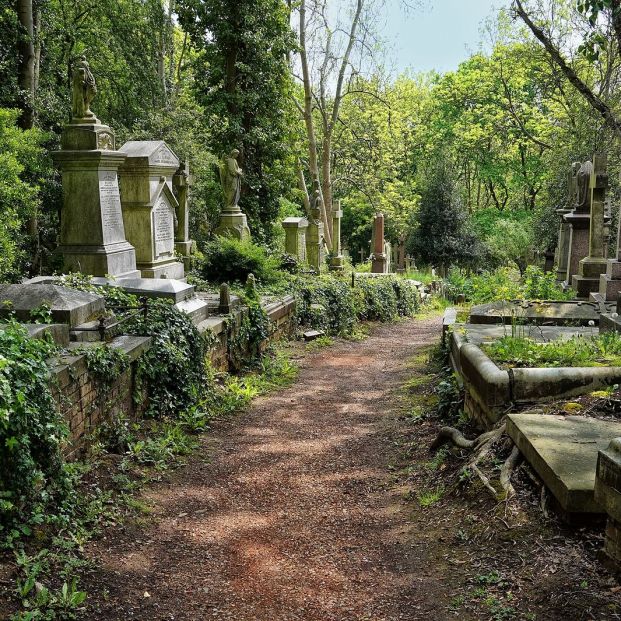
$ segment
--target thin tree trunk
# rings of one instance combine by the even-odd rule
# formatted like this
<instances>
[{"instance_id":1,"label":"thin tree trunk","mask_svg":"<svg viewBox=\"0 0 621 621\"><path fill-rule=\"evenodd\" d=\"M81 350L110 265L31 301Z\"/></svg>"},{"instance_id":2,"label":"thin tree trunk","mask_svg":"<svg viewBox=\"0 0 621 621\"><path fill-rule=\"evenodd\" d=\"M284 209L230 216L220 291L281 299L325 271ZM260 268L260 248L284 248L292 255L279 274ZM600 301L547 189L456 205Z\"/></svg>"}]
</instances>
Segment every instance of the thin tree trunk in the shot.
<instances>
[{"instance_id":1,"label":"thin tree trunk","mask_svg":"<svg viewBox=\"0 0 621 621\"><path fill-rule=\"evenodd\" d=\"M24 129L31 129L34 125L35 112L34 107L35 61L34 28L33 0L17 0L16 5L18 18L21 30L17 45L18 63L18 80L21 115L18 124Z\"/></svg>"}]
</instances>

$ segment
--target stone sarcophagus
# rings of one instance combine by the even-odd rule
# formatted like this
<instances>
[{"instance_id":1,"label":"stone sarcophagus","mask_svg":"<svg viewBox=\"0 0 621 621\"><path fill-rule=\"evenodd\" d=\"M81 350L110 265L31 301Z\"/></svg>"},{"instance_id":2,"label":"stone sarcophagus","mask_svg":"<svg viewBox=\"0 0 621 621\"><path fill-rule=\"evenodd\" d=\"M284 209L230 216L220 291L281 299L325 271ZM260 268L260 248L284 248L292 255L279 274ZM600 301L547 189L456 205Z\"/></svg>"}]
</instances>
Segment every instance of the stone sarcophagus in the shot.
<instances>
[{"instance_id":1,"label":"stone sarcophagus","mask_svg":"<svg viewBox=\"0 0 621 621\"><path fill-rule=\"evenodd\" d=\"M177 238L179 203L173 191L173 179L180 167L180 161L164 141L129 141L121 147L120 152L125 154L126 158L120 170L121 183L120 191L124 225L127 238L136 250L137 267L144 278L165 278L180 279L184 277L184 265L176 259L175 244Z\"/></svg>"}]
</instances>

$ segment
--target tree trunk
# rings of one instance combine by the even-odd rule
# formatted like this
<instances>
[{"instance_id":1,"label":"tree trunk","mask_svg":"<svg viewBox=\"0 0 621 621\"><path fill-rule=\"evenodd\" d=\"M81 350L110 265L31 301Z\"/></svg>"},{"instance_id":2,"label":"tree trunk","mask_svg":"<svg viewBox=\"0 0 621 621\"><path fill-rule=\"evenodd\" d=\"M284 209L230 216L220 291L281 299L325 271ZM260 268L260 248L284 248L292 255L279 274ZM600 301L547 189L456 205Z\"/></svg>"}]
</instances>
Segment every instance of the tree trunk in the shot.
<instances>
[{"instance_id":1,"label":"tree trunk","mask_svg":"<svg viewBox=\"0 0 621 621\"><path fill-rule=\"evenodd\" d=\"M24 129L31 129L34 125L35 112L34 107L35 61L34 28L33 0L17 0L16 7L21 30L17 45L18 65L18 85L20 90L19 99L21 114L18 124Z\"/></svg>"}]
</instances>

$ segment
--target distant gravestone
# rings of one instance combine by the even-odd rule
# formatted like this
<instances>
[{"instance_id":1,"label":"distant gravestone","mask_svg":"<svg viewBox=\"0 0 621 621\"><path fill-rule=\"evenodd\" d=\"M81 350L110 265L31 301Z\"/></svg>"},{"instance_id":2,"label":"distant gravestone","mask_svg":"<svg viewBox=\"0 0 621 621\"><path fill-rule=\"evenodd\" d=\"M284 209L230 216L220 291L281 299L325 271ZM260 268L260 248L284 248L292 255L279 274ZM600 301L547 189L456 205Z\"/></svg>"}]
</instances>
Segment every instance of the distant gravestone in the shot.
<instances>
[{"instance_id":1,"label":"distant gravestone","mask_svg":"<svg viewBox=\"0 0 621 621\"><path fill-rule=\"evenodd\" d=\"M319 190L316 188L311 205L311 211L306 238L306 252L308 264L318 273L322 271L325 261L324 230L324 226L321 220L322 198Z\"/></svg>"},{"instance_id":2,"label":"distant gravestone","mask_svg":"<svg viewBox=\"0 0 621 621\"><path fill-rule=\"evenodd\" d=\"M179 167L172 179L174 193L177 199L178 206L176 214L177 218L177 225L175 235L175 250L177 254L183 257L186 270L190 268L189 260L193 252L194 246L194 242L189 235L189 192L191 184L191 179L189 165L187 161Z\"/></svg>"},{"instance_id":3,"label":"distant gravestone","mask_svg":"<svg viewBox=\"0 0 621 621\"><path fill-rule=\"evenodd\" d=\"M577 199L577 174L581 166L580 162L574 162L572 165L568 175L568 197L566 205L555 211L560 217L560 222L555 260L557 267L557 281L561 283L567 281L567 273L570 249L571 225L566 219L565 216L571 213L575 207Z\"/></svg>"},{"instance_id":4,"label":"distant gravestone","mask_svg":"<svg viewBox=\"0 0 621 621\"><path fill-rule=\"evenodd\" d=\"M306 235L309 224L307 219L302 217L290 217L283 220L282 225L285 232L285 251L289 254L296 257L300 262L306 262L307 258L306 251Z\"/></svg>"},{"instance_id":5,"label":"distant gravestone","mask_svg":"<svg viewBox=\"0 0 621 621\"><path fill-rule=\"evenodd\" d=\"M336 201L332 215L332 248L329 269L333 271L342 271L344 268L344 257L342 252L341 237L341 222L343 213L341 209L340 201Z\"/></svg>"},{"instance_id":6,"label":"distant gravestone","mask_svg":"<svg viewBox=\"0 0 621 621\"><path fill-rule=\"evenodd\" d=\"M177 174L180 167L179 160L166 143L162 141L129 141L119 150L127 156L121 170L121 199L127 237L136 249L137 266L144 278L160 278L183 279L185 272L183 264L177 260L175 255L176 233L179 223L178 219L179 203L173 191L173 176Z\"/></svg>"},{"instance_id":7,"label":"distant gravestone","mask_svg":"<svg viewBox=\"0 0 621 621\"><path fill-rule=\"evenodd\" d=\"M243 173L238 164L239 151L235 149L221 159L219 170L224 199L224 205L215 234L220 236L231 237L241 240L250 239L250 230L247 223L247 218L239 206Z\"/></svg>"},{"instance_id":8,"label":"distant gravestone","mask_svg":"<svg viewBox=\"0 0 621 621\"><path fill-rule=\"evenodd\" d=\"M385 251L384 228L384 218L383 214L379 213L374 217L373 230L373 238L372 273L387 273L387 257Z\"/></svg>"},{"instance_id":9,"label":"distant gravestone","mask_svg":"<svg viewBox=\"0 0 621 621\"><path fill-rule=\"evenodd\" d=\"M94 78L86 61L83 57L74 65L72 79L72 120L64 127L61 139L62 150L53 153L54 162L59 166L62 175L63 203L61 218L60 242L57 252L62 255L65 269L96 276L137 277L135 250L126 238L119 191L118 171L127 156L115 150L115 137L111 128L101 123L90 109L90 105L97 91Z\"/></svg>"}]
</instances>

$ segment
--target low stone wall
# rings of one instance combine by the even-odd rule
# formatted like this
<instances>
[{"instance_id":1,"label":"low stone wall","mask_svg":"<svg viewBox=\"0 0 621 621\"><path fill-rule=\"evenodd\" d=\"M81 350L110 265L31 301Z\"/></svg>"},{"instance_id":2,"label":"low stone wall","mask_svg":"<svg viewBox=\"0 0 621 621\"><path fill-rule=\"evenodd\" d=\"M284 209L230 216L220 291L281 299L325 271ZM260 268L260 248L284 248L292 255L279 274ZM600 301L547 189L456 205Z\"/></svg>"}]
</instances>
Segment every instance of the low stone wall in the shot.
<instances>
[{"instance_id":1,"label":"low stone wall","mask_svg":"<svg viewBox=\"0 0 621 621\"><path fill-rule=\"evenodd\" d=\"M115 380L112 386L103 390L95 378L88 372L86 355L82 353L72 356L65 356L58 360L52 369L52 391L60 412L65 419L69 428L69 442L63 449L67 458L74 458L87 451L93 438L94 433L103 422L113 420L122 414L131 418L142 414L143 406L134 402L135 377L137 361L141 354L149 348L151 340L149 337L140 337L122 336L111 342L110 346L120 348L130 357L131 363L129 368Z\"/></svg>"},{"instance_id":2,"label":"low stone wall","mask_svg":"<svg viewBox=\"0 0 621 621\"><path fill-rule=\"evenodd\" d=\"M63 357L54 363L52 371L52 390L59 409L69 427L69 440L64 451L67 458L75 458L87 452L98 427L105 422L113 420L122 415L128 418L137 418L142 415L146 406L146 394L142 403L134 403L136 367L139 357L150 348L151 337L120 336L114 339L108 346L121 348L131 359L130 368L118 377L111 386L102 391L96 379L89 374L85 354L80 353ZM237 335L247 309L241 307L229 315L211 317L200 323L199 328L203 333L209 331L216 337L211 351L211 361L215 368L224 371L236 370L229 354L229 340ZM291 295L263 306L270 324L270 335L260 346L264 350L273 342L290 336L295 333L295 300Z\"/></svg>"}]
</instances>

